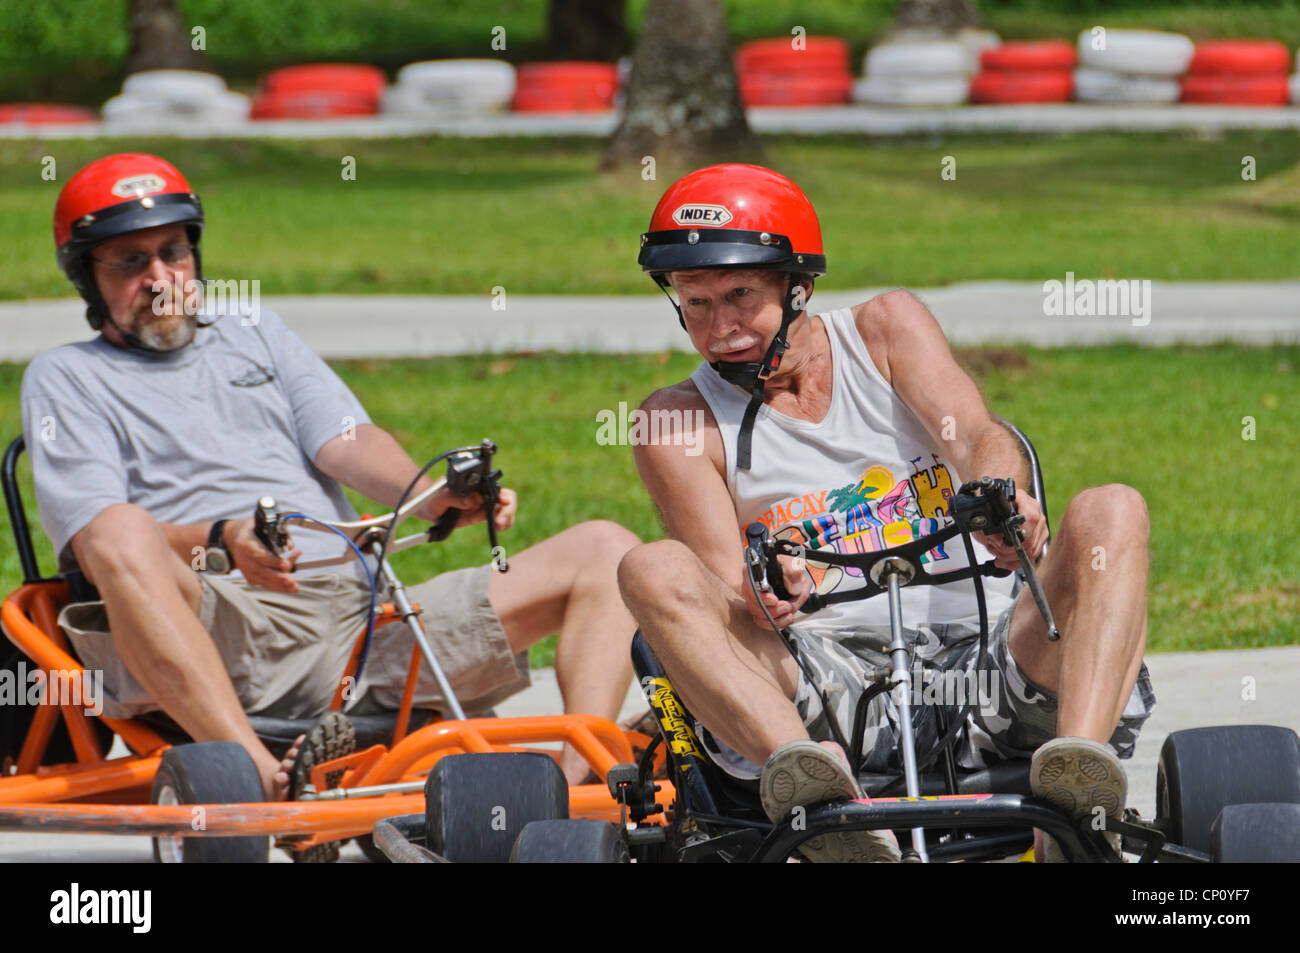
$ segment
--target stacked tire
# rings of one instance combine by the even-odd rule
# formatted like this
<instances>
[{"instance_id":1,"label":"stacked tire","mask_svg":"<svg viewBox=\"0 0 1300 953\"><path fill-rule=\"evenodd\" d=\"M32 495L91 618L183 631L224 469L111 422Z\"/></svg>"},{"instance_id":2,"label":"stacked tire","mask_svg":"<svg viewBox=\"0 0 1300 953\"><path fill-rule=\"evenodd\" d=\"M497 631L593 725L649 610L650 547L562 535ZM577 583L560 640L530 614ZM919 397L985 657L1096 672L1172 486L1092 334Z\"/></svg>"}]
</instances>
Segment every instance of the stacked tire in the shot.
<instances>
[{"instance_id":1,"label":"stacked tire","mask_svg":"<svg viewBox=\"0 0 1300 953\"><path fill-rule=\"evenodd\" d=\"M1179 79L1187 70L1194 52L1194 45L1188 37L1178 34L1154 31L1108 29L1099 27L1080 32L1078 39L1078 68L1074 75L1074 98L1082 102L1131 103L1173 103L1179 100L1181 91Z\"/></svg>"},{"instance_id":2,"label":"stacked tire","mask_svg":"<svg viewBox=\"0 0 1300 953\"><path fill-rule=\"evenodd\" d=\"M42 103L0 103L0 125L60 125L93 123L98 121L98 116L91 110L76 106Z\"/></svg>"},{"instance_id":3,"label":"stacked tire","mask_svg":"<svg viewBox=\"0 0 1300 953\"><path fill-rule=\"evenodd\" d=\"M970 99L972 103L992 104L1048 103L1068 101L1071 95L1075 54L1072 44L1062 40L1037 41L1008 43L994 49L985 50L980 56L980 71L971 80Z\"/></svg>"},{"instance_id":4,"label":"stacked tire","mask_svg":"<svg viewBox=\"0 0 1300 953\"><path fill-rule=\"evenodd\" d=\"M744 106L792 107L843 104L849 102L853 84L847 42L839 37L815 37L761 39L742 44L736 51L735 64L741 100Z\"/></svg>"},{"instance_id":5,"label":"stacked tire","mask_svg":"<svg viewBox=\"0 0 1300 953\"><path fill-rule=\"evenodd\" d=\"M956 41L885 43L868 51L864 59L864 78L854 85L852 97L855 102L901 106L931 106L958 105L966 102L970 92L970 75L973 71L975 59L971 48Z\"/></svg>"},{"instance_id":6,"label":"stacked tire","mask_svg":"<svg viewBox=\"0 0 1300 953\"><path fill-rule=\"evenodd\" d=\"M223 78L213 73L184 70L152 70L134 73L125 79L121 93L105 102L101 110L104 122L111 127L133 131L168 131L177 127L221 127L238 126L247 120L250 110L249 97L229 91Z\"/></svg>"},{"instance_id":7,"label":"stacked tire","mask_svg":"<svg viewBox=\"0 0 1300 953\"><path fill-rule=\"evenodd\" d=\"M471 117L507 108L515 91L516 79L514 67L505 61L485 59L454 59L411 63L399 70L395 84L385 89L381 97L382 113L418 118Z\"/></svg>"},{"instance_id":8,"label":"stacked tire","mask_svg":"<svg viewBox=\"0 0 1300 953\"><path fill-rule=\"evenodd\" d=\"M1197 46L1181 87L1182 102L1260 106L1279 106L1288 104L1291 98L1288 74L1291 64L1291 54L1281 42L1267 40L1226 40L1209 42Z\"/></svg>"},{"instance_id":9,"label":"stacked tire","mask_svg":"<svg viewBox=\"0 0 1300 953\"><path fill-rule=\"evenodd\" d=\"M543 113L605 111L613 108L619 87L619 68L615 63L595 62L552 62L524 64L518 68L511 106L513 111Z\"/></svg>"},{"instance_id":10,"label":"stacked tire","mask_svg":"<svg viewBox=\"0 0 1300 953\"><path fill-rule=\"evenodd\" d=\"M316 119L372 115L378 111L381 97L387 83L385 73L377 67L364 64L323 63L293 66L272 71L263 78L261 91L252 104L250 118L257 120L282 119Z\"/></svg>"}]
</instances>

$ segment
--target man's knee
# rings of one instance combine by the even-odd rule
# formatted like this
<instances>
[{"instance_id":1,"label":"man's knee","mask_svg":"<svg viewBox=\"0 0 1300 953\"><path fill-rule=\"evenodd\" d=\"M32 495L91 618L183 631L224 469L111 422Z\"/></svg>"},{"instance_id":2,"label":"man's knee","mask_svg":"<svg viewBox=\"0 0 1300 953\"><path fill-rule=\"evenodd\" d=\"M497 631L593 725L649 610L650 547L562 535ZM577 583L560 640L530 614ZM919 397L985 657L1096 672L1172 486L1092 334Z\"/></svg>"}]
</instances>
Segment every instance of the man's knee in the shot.
<instances>
[{"instance_id":1,"label":"man's knee","mask_svg":"<svg viewBox=\"0 0 1300 953\"><path fill-rule=\"evenodd\" d=\"M676 540L664 539L636 546L624 556L618 566L618 582L624 599L635 617L639 608L649 604L672 605L690 602L699 582L695 557L685 545Z\"/></svg>"},{"instance_id":2,"label":"man's knee","mask_svg":"<svg viewBox=\"0 0 1300 953\"><path fill-rule=\"evenodd\" d=\"M171 549L159 523L143 508L130 504L115 504L103 510L73 538L73 551L81 569L107 599L124 587L145 592L164 585L177 585L190 602L199 587L196 579L191 586L181 580L189 574Z\"/></svg>"},{"instance_id":3,"label":"man's knee","mask_svg":"<svg viewBox=\"0 0 1300 953\"><path fill-rule=\"evenodd\" d=\"M1095 530L1097 534L1116 535L1126 540L1147 543L1150 534L1149 513L1144 499L1140 492L1128 485L1112 483L1083 490L1070 501L1063 518L1063 527L1067 522L1073 532L1086 535Z\"/></svg>"},{"instance_id":4,"label":"man's knee","mask_svg":"<svg viewBox=\"0 0 1300 953\"><path fill-rule=\"evenodd\" d=\"M591 559L601 565L617 565L624 555L640 543L640 539L633 533L618 523L610 520L590 520L579 525L583 533L582 544Z\"/></svg>"},{"instance_id":5,"label":"man's knee","mask_svg":"<svg viewBox=\"0 0 1300 953\"><path fill-rule=\"evenodd\" d=\"M94 576L97 584L108 583L108 578L118 573L139 573L170 552L159 525L147 511L132 504L115 504L101 511L73 538L74 553L83 571Z\"/></svg>"}]
</instances>

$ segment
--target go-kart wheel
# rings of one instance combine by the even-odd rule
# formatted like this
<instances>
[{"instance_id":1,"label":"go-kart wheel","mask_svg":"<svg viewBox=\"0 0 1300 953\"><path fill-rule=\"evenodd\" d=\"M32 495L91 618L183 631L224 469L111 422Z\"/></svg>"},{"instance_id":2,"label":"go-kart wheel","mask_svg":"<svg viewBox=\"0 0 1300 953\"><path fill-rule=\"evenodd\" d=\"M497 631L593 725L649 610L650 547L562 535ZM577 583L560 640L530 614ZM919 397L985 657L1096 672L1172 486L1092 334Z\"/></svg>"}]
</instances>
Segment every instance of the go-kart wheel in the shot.
<instances>
[{"instance_id":1,"label":"go-kart wheel","mask_svg":"<svg viewBox=\"0 0 1300 953\"><path fill-rule=\"evenodd\" d=\"M509 859L511 863L630 863L628 844L618 826L609 822L591 819L533 821L525 827L516 841Z\"/></svg>"},{"instance_id":2,"label":"go-kart wheel","mask_svg":"<svg viewBox=\"0 0 1300 953\"><path fill-rule=\"evenodd\" d=\"M154 780L150 802L159 805L247 803L264 801L261 779L251 758L241 745L231 742L206 742L177 746L165 752ZM165 863L264 863L268 861L269 838L265 836L235 837L201 837L159 836L153 838L154 861ZM195 824L202 822L202 815L195 812Z\"/></svg>"},{"instance_id":3,"label":"go-kart wheel","mask_svg":"<svg viewBox=\"0 0 1300 953\"><path fill-rule=\"evenodd\" d=\"M1277 863L1300 863L1300 803L1252 803L1226 806L1211 825L1212 855L1216 863L1254 862Z\"/></svg>"},{"instance_id":4,"label":"go-kart wheel","mask_svg":"<svg viewBox=\"0 0 1300 953\"><path fill-rule=\"evenodd\" d=\"M568 788L556 762L547 755L532 753L455 754L438 760L425 785L426 846L435 853L452 862L505 863L515 841L530 822L568 817Z\"/></svg>"},{"instance_id":5,"label":"go-kart wheel","mask_svg":"<svg viewBox=\"0 0 1300 953\"><path fill-rule=\"evenodd\" d=\"M1169 841L1208 854L1212 852L1211 825L1222 810L1229 805L1265 803L1300 803L1300 737L1289 728L1258 726L1218 726L1177 731L1169 735L1161 749L1156 780L1156 819L1166 821Z\"/></svg>"},{"instance_id":6,"label":"go-kart wheel","mask_svg":"<svg viewBox=\"0 0 1300 953\"><path fill-rule=\"evenodd\" d=\"M372 834L358 835L354 840L369 862L373 863L386 864L392 862L377 845Z\"/></svg>"}]
</instances>

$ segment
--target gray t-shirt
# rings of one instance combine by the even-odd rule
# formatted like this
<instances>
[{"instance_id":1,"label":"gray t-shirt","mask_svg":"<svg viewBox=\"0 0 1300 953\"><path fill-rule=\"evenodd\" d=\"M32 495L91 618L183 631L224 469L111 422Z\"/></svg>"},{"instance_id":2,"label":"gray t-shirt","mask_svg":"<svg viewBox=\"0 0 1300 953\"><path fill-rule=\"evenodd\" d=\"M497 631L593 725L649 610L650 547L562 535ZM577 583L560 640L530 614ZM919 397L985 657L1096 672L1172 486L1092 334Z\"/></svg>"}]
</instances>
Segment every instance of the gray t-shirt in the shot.
<instances>
[{"instance_id":1,"label":"gray t-shirt","mask_svg":"<svg viewBox=\"0 0 1300 953\"><path fill-rule=\"evenodd\" d=\"M218 519L250 517L260 496L273 495L283 512L295 511L328 521L357 519L339 484L318 470L312 462L324 443L370 421L362 406L338 376L273 313L263 307L255 324L230 314L197 331L193 342L178 351L162 354L115 348L102 338L58 347L37 356L26 369L22 385L23 424L42 523L60 558L61 572L73 564L68 541L109 504L136 503L162 523L189 524ZM340 553L346 547L337 536L296 530L293 537L304 561Z\"/></svg>"}]
</instances>

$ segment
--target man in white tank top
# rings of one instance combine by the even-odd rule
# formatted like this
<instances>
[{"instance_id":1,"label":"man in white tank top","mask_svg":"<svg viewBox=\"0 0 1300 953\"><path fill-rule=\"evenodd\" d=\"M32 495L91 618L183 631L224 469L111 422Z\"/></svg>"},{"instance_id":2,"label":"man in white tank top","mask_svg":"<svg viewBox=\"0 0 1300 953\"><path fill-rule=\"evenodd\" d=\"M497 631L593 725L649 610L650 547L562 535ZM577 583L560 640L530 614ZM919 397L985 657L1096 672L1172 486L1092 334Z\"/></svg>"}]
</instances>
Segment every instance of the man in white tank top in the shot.
<instances>
[{"instance_id":1,"label":"man in white tank top","mask_svg":"<svg viewBox=\"0 0 1300 953\"><path fill-rule=\"evenodd\" d=\"M1100 804L1110 817L1121 817L1127 782L1116 755L1127 757L1155 700L1144 664L1148 526L1145 502L1134 488L1116 484L1084 490L1065 509L1047 556L1047 521L1033 496L1026 458L1012 433L992 418L975 384L957 364L934 316L908 291L891 291L850 309L814 317L803 311L814 278L826 272L816 212L795 183L777 173L754 166L722 165L696 171L667 189L642 240L641 265L664 289L675 291L679 319L705 363L687 380L650 395L642 410L674 415L696 433L635 448L637 466L672 538L637 547L618 570L624 598L683 700L703 726L713 759L737 777L757 777L765 810L777 822L795 807L861 795L842 748L831 739L832 718L847 732L856 701L888 642L888 607L884 599L839 603L802 618L798 611L812 593L860 587L849 571L782 562L788 600L763 592L761 605L745 576L743 529L754 520L813 551L872 552L925 536L950 523L948 504L963 481L986 476L1015 479L1025 543L1062 635L1053 643L1032 600L988 585L989 652L980 657L974 592L970 582L904 588L903 624L916 637L915 656L937 668L988 675L995 688L971 711L958 752L963 767L1032 756L1033 791L1082 817ZM860 832L816 839L805 852L813 859L895 859L898 850L888 833ZM882 770L894 765L898 715L884 696L874 699L859 769ZM1014 571L1018 557L1002 540L980 536L975 558ZM936 572L968 565L958 538L926 554ZM934 738L932 705L917 709L918 749ZM805 664L798 665L771 625L790 627ZM1106 572L1095 570L1098 547L1105 553Z\"/></svg>"}]
</instances>

